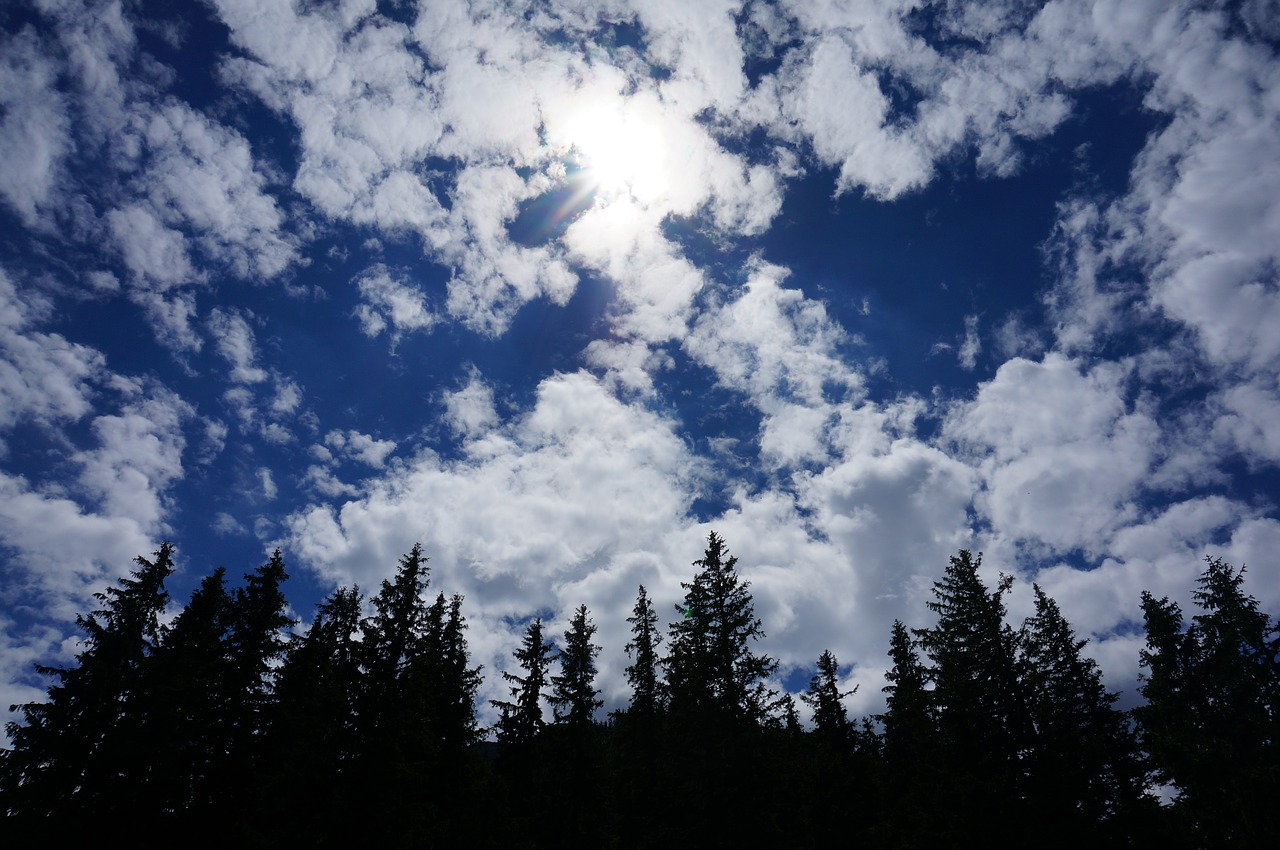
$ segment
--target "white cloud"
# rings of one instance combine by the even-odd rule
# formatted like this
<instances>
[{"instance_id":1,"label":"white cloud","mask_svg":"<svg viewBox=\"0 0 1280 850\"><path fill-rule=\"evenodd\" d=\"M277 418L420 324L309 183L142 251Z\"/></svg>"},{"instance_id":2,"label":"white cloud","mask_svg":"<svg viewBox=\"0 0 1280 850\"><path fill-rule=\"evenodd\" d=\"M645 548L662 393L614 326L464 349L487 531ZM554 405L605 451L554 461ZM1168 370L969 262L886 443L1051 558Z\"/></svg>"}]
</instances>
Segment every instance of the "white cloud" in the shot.
<instances>
[{"instance_id":1,"label":"white cloud","mask_svg":"<svg viewBox=\"0 0 1280 850\"><path fill-rule=\"evenodd\" d=\"M326 445L338 452L344 457L357 460L371 467L378 468L385 466L387 457L397 448L394 440L378 440L369 435L353 430L343 432L334 430L326 434L325 441Z\"/></svg>"},{"instance_id":2,"label":"white cloud","mask_svg":"<svg viewBox=\"0 0 1280 850\"><path fill-rule=\"evenodd\" d=\"M270 469L266 467L260 467L255 474L259 482L262 498L268 501L274 500L277 497L278 489L272 473Z\"/></svg>"},{"instance_id":3,"label":"white cloud","mask_svg":"<svg viewBox=\"0 0 1280 850\"><path fill-rule=\"evenodd\" d=\"M493 388L484 381L478 372L473 370L469 376L466 384L457 390L445 394L444 399L446 410L445 419L456 434L472 439L487 432L498 423L499 419L495 406Z\"/></svg>"},{"instance_id":4,"label":"white cloud","mask_svg":"<svg viewBox=\"0 0 1280 850\"><path fill-rule=\"evenodd\" d=\"M1100 551L1112 530L1135 517L1137 493L1154 461L1162 432L1150 416L1126 404L1123 367L1100 365L1087 372L1063 356L1050 353L1039 363L1018 359L1004 363L991 381L982 385L974 401L959 406L948 415L944 433L972 455L984 475L986 490L979 502L997 533L1061 550Z\"/></svg>"},{"instance_id":5,"label":"white cloud","mask_svg":"<svg viewBox=\"0 0 1280 850\"><path fill-rule=\"evenodd\" d=\"M120 414L96 417L92 426L100 444L96 448L78 453L75 458L82 468L79 479L82 486L99 500L103 511L113 516L131 518L144 528L159 528L165 512L161 496L171 483L184 475L181 459L186 444L180 427L193 415L192 407L170 392L157 390L152 397L126 406Z\"/></svg>"},{"instance_id":6,"label":"white cloud","mask_svg":"<svg viewBox=\"0 0 1280 850\"><path fill-rule=\"evenodd\" d=\"M48 45L42 43L31 28L0 40L0 149L6 152L0 159L0 194L17 213L28 227L39 226L38 210L48 205L50 196L61 177L62 161L70 147L68 110L65 98L56 89L57 65L47 55Z\"/></svg>"},{"instance_id":7,"label":"white cloud","mask_svg":"<svg viewBox=\"0 0 1280 850\"><path fill-rule=\"evenodd\" d=\"M365 335L375 337L389 328L393 346L405 332L430 331L440 319L428 308L425 294L402 277L394 277L386 267L380 264L369 269L355 280L363 301L356 309L355 314Z\"/></svg>"},{"instance_id":8,"label":"white cloud","mask_svg":"<svg viewBox=\"0 0 1280 850\"><path fill-rule=\"evenodd\" d=\"M47 312L48 306L33 292L20 293L6 271L0 267L0 376L0 429L10 429L20 418L31 417L38 420L76 420L89 413L92 403L91 381L105 373L105 361L100 352L86 346L70 342L60 335L37 332L33 327Z\"/></svg>"},{"instance_id":9,"label":"white cloud","mask_svg":"<svg viewBox=\"0 0 1280 850\"><path fill-rule=\"evenodd\" d=\"M263 382L267 379L266 371L254 365L257 357L253 330L244 316L216 307L210 314L206 324L219 352L233 368L229 377L233 383L251 384Z\"/></svg>"}]
</instances>

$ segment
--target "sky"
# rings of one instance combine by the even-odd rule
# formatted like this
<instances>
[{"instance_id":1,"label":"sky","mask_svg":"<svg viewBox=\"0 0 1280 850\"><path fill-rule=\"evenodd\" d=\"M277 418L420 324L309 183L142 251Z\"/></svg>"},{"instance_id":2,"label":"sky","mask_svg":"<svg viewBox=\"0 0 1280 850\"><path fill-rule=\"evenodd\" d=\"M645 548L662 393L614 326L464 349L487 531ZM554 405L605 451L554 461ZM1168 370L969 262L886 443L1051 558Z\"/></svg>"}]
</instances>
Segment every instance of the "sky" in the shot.
<instances>
[{"instance_id":1,"label":"sky","mask_svg":"<svg viewBox=\"0 0 1280 850\"><path fill-rule=\"evenodd\" d=\"M1032 581L1056 599L1127 706L1135 702L1144 588L1187 608L1206 554L1249 566L1247 587L1270 613L1280 610L1280 3L1122 0L987 3L807 0L212 0L188 3L15 0L0 5L0 705L43 698L32 662L66 663L77 650L75 615L166 538L178 546L174 611L213 567L249 573L279 546L292 573L285 592L301 621L337 585L376 590L416 541L430 558L432 592L463 593L474 663L484 664L481 723L528 620L540 615L557 636L581 603L599 626L599 684L609 709L626 705L626 618L643 583L668 623L712 529L723 536L753 594L781 687L801 691L824 648L838 655L853 716L880 711L891 622L929 626L930 587L959 548L984 552L983 576L1014 575L1010 623L1032 612Z\"/></svg>"}]
</instances>

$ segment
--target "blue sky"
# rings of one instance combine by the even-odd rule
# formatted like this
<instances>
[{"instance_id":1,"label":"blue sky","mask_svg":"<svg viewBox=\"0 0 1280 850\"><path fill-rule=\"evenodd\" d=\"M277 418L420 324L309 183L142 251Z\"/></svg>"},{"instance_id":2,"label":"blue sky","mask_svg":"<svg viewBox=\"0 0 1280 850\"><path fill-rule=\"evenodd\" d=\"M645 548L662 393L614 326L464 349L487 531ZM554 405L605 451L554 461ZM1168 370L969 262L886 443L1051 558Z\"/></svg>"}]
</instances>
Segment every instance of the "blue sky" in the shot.
<instances>
[{"instance_id":1,"label":"blue sky","mask_svg":"<svg viewBox=\"0 0 1280 850\"><path fill-rule=\"evenodd\" d=\"M959 547L984 551L987 574L1014 573L1011 621L1030 613L1032 580L1057 599L1117 688L1134 697L1142 589L1187 601L1205 553L1250 565L1251 592L1279 611L1280 311L1280 15L1274 4L812 2L448 2L214 0L200 4L34 0L0 8L0 704L40 698L31 662L69 659L90 596L167 538L179 545L176 603L215 565L247 573L279 545L293 573L287 593L301 619L337 583L374 589L417 540L430 555L435 589L466 594L472 648L493 697L525 619L542 613L557 635L580 603L600 625L602 687L611 708L625 701L625 619L642 582L668 617L712 528L724 536L752 587L772 652L794 686L828 647L843 661L854 714L879 710L890 623L926 624L930 585Z\"/></svg>"}]
</instances>

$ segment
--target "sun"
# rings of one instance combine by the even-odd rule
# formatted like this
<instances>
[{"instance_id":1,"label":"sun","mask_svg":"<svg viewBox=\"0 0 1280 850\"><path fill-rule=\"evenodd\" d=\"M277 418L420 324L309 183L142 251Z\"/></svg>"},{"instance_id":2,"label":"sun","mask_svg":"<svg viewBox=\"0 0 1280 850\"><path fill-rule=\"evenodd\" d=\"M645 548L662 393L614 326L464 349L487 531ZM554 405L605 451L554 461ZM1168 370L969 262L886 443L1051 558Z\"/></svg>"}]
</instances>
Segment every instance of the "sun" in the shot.
<instances>
[{"instance_id":1,"label":"sun","mask_svg":"<svg viewBox=\"0 0 1280 850\"><path fill-rule=\"evenodd\" d=\"M626 195L643 205L650 205L665 197L670 187L666 142L659 128L659 116L635 105L616 100L612 102L591 104L571 113L564 125L564 139L579 156L583 176L597 197L607 200Z\"/></svg>"}]
</instances>

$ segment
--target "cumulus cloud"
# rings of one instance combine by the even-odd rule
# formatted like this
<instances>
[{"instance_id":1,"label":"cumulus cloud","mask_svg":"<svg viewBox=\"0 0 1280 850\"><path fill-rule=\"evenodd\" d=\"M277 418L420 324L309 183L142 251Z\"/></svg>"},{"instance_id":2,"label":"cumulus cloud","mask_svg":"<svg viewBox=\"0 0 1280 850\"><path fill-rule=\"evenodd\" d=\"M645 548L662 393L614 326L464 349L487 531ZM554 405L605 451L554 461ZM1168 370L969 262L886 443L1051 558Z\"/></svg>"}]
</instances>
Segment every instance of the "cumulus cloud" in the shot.
<instances>
[{"instance_id":1,"label":"cumulus cloud","mask_svg":"<svg viewBox=\"0 0 1280 850\"><path fill-rule=\"evenodd\" d=\"M0 267L0 349L4 356L0 358L0 429L10 429L20 418L31 417L38 420L76 420L88 413L92 404L92 381L104 374L105 360L100 352L83 345L72 343L60 335L39 332L35 328L48 311L49 304L31 291L19 293L12 278Z\"/></svg>"},{"instance_id":2,"label":"cumulus cloud","mask_svg":"<svg viewBox=\"0 0 1280 850\"><path fill-rule=\"evenodd\" d=\"M959 406L946 418L945 433L973 455L984 476L985 490L980 502L997 533L1064 551L1079 548L1097 553L1115 527L1136 517L1138 489L1155 460L1161 430L1152 418L1126 401L1124 369L1114 366L1099 366L1087 371L1062 355L1051 353L1038 363L1017 358L1004 363L991 381L984 383L973 401Z\"/></svg>"},{"instance_id":3,"label":"cumulus cloud","mask_svg":"<svg viewBox=\"0 0 1280 850\"><path fill-rule=\"evenodd\" d=\"M48 204L52 192L60 178L63 158L71 146L69 130L70 120L66 99L56 90L57 64L47 56L48 47L30 28L0 40L0 149L7 153L0 161L0 194L29 227L38 225L37 211Z\"/></svg>"},{"instance_id":4,"label":"cumulus cloud","mask_svg":"<svg viewBox=\"0 0 1280 850\"><path fill-rule=\"evenodd\" d=\"M254 365L257 358L253 329L244 317L216 307L210 314L207 323L209 331L214 338L218 351L232 367L229 379L234 383L254 384L267 380L266 371Z\"/></svg>"},{"instance_id":5,"label":"cumulus cloud","mask_svg":"<svg viewBox=\"0 0 1280 850\"><path fill-rule=\"evenodd\" d=\"M425 294L401 276L393 277L391 271L383 265L375 265L355 280L363 302L354 310L364 335L374 337L389 329L393 344L406 332L429 331L439 320L428 307Z\"/></svg>"}]
</instances>

